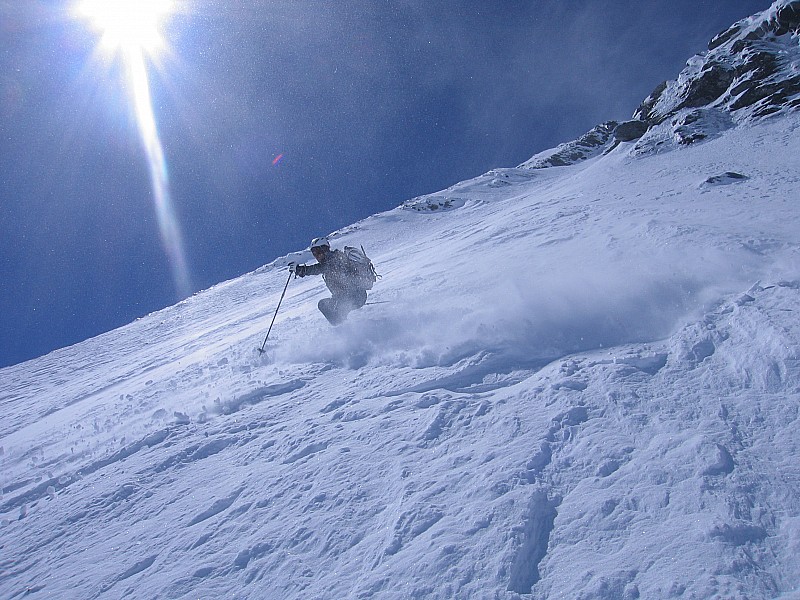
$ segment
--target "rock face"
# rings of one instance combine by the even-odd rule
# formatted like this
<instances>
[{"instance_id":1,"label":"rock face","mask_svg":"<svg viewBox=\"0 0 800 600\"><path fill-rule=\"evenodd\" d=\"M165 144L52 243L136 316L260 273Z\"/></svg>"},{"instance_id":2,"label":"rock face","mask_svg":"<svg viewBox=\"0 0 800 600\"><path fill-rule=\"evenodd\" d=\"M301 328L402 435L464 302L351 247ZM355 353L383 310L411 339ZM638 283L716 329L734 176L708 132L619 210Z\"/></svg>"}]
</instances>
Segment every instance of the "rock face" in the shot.
<instances>
[{"instance_id":1,"label":"rock face","mask_svg":"<svg viewBox=\"0 0 800 600\"><path fill-rule=\"evenodd\" d=\"M634 119L620 123L613 132L616 140L620 142L629 142L641 138L646 132L650 125L645 121Z\"/></svg>"},{"instance_id":2,"label":"rock face","mask_svg":"<svg viewBox=\"0 0 800 600\"><path fill-rule=\"evenodd\" d=\"M659 124L685 108L712 106L729 110L737 120L753 119L800 106L800 75L797 70L800 63L800 48L797 41L800 36L800 1L781 0L766 11L737 23L711 40L708 53L692 58L677 80L660 85L637 110L633 116L654 124Z\"/></svg>"},{"instance_id":3,"label":"rock face","mask_svg":"<svg viewBox=\"0 0 800 600\"><path fill-rule=\"evenodd\" d=\"M766 13L766 18L759 21L756 28L747 29L748 22L752 19L746 19L735 24L725 31L719 34L709 42L708 49L712 51L739 36L743 30L746 32L745 39L753 41L771 35L778 37L791 33L796 33L800 24L800 2L793 0L786 2L776 2Z\"/></svg>"},{"instance_id":4,"label":"rock face","mask_svg":"<svg viewBox=\"0 0 800 600\"><path fill-rule=\"evenodd\" d=\"M708 45L708 51L689 60L676 80L665 82L656 87L634 112L632 120L621 123L609 122L597 126L581 138L535 156L521 166L529 168L540 168L570 164L608 151L621 143L636 142L632 154L647 154L708 139L741 122L757 120L779 112L800 108L800 0L778 0L767 10L740 21L713 38Z\"/></svg>"},{"instance_id":5,"label":"rock face","mask_svg":"<svg viewBox=\"0 0 800 600\"><path fill-rule=\"evenodd\" d=\"M614 140L613 134L618 125L617 121L608 121L597 126L576 140L560 145L554 149L536 155L521 165L520 168L545 168L555 166L566 166L598 155L605 151Z\"/></svg>"}]
</instances>

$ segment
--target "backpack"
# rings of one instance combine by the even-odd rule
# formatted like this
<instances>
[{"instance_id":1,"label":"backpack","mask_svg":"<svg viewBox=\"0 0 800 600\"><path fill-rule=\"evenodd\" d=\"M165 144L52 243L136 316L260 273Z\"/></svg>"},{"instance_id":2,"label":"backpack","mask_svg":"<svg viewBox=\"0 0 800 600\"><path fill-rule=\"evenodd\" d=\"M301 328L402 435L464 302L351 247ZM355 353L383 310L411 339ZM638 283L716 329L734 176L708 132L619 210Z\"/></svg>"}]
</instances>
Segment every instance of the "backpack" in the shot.
<instances>
[{"instance_id":1,"label":"backpack","mask_svg":"<svg viewBox=\"0 0 800 600\"><path fill-rule=\"evenodd\" d=\"M344 246L344 253L348 260L348 266L352 280L359 288L366 290L372 289L374 283L379 277L376 272L373 264L364 251L363 246L360 248L349 246Z\"/></svg>"}]
</instances>

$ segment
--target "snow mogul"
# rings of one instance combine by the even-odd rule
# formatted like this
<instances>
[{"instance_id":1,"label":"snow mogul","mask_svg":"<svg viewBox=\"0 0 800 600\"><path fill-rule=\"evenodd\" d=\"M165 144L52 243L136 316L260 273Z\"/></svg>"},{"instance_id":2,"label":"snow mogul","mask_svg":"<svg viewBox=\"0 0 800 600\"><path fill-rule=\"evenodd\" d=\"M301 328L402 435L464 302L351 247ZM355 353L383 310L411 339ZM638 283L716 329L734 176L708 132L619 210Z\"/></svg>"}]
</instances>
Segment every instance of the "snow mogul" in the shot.
<instances>
[{"instance_id":1,"label":"snow mogul","mask_svg":"<svg viewBox=\"0 0 800 600\"><path fill-rule=\"evenodd\" d=\"M331 293L331 297L319 301L318 308L332 325L337 325L343 322L351 311L362 307L366 303L368 290L372 288L377 276L373 265L362 248L345 246L343 250L332 250L329 241L326 237L313 239L310 249L317 263L308 265L289 262L289 271L297 277L303 277L311 275L322 275L324 281Z\"/></svg>"}]
</instances>

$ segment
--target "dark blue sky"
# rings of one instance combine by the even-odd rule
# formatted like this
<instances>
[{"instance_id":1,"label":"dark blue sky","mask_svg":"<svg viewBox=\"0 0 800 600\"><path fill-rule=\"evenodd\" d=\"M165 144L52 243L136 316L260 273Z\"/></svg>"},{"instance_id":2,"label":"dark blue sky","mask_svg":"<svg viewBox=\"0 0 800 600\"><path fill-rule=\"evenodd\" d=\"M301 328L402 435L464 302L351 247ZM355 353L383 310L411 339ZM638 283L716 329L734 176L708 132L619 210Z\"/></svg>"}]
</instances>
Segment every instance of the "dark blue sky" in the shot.
<instances>
[{"instance_id":1,"label":"dark blue sky","mask_svg":"<svg viewBox=\"0 0 800 600\"><path fill-rule=\"evenodd\" d=\"M675 78L688 58L701 51L712 36L739 19L769 7L769 0L675 0L411 1L194 0L168 22L164 32L171 49L149 71L153 107L169 177L169 190L181 233L193 292L252 270L288 252L305 248L310 240L421 194L434 192L495 167L515 166L540 151L575 138L603 120L626 119L661 80ZM13 364L107 331L181 299L159 231L149 168L120 63L98 60L96 31L71 16L71 3L52 0L0 1L0 366Z\"/></svg>"}]
</instances>

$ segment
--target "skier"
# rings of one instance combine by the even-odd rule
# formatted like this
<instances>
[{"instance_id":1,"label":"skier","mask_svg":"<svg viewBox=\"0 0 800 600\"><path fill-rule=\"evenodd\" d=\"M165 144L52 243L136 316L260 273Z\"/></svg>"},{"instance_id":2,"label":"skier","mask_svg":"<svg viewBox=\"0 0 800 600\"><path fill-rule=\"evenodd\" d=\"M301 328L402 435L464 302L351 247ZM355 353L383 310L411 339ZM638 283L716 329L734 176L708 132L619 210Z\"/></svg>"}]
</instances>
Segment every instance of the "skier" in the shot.
<instances>
[{"instance_id":1,"label":"skier","mask_svg":"<svg viewBox=\"0 0 800 600\"><path fill-rule=\"evenodd\" d=\"M299 264L293 262L289 263L289 271L297 277L304 277L310 275L321 275L332 295L319 301L318 308L332 325L338 325L347 318L348 313L363 306L367 299L367 290L371 289L376 277L373 266L362 250L346 246L344 251L331 249L329 240L324 237L313 239L310 250L318 263L309 265Z\"/></svg>"}]
</instances>

